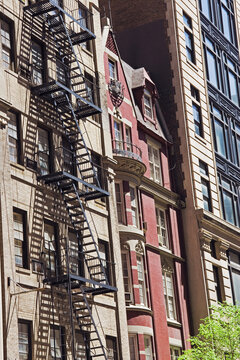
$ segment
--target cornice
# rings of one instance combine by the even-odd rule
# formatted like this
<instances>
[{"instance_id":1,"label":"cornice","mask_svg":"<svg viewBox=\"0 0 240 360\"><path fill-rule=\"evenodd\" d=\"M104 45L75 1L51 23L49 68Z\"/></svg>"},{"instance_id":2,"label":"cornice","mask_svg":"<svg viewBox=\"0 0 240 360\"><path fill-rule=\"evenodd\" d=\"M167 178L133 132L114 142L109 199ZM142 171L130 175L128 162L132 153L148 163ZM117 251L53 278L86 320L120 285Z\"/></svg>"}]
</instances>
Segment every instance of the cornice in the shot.
<instances>
[{"instance_id":1,"label":"cornice","mask_svg":"<svg viewBox=\"0 0 240 360\"><path fill-rule=\"evenodd\" d=\"M206 240L206 235L208 239L220 240L223 248L230 245L228 244L239 244L240 247L240 228L239 228L216 216L210 212L206 211L202 209L197 209L196 212L197 219L201 228L200 232L203 238Z\"/></svg>"},{"instance_id":2,"label":"cornice","mask_svg":"<svg viewBox=\"0 0 240 360\"><path fill-rule=\"evenodd\" d=\"M121 240L140 240L144 242L145 242L145 238L143 230L137 228L133 226L127 225L129 226L119 224L118 227L119 233Z\"/></svg>"},{"instance_id":3,"label":"cornice","mask_svg":"<svg viewBox=\"0 0 240 360\"><path fill-rule=\"evenodd\" d=\"M142 182L139 188L142 190L147 192L154 196L158 200L166 205L170 205L174 207L179 209L184 207L184 202L180 200L180 196L174 192L166 188L150 179L146 178L148 177L142 177Z\"/></svg>"}]
</instances>

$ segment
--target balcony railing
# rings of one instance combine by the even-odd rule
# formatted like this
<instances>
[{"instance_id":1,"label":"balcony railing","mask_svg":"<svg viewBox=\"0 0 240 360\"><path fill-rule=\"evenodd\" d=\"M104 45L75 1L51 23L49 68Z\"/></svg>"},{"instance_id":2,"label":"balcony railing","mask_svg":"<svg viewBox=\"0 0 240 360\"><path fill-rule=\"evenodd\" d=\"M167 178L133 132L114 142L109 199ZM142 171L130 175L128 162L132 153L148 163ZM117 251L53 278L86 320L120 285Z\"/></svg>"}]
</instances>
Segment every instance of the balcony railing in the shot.
<instances>
[{"instance_id":1,"label":"balcony railing","mask_svg":"<svg viewBox=\"0 0 240 360\"><path fill-rule=\"evenodd\" d=\"M120 140L112 140L113 148L113 153L120 156L126 157L140 161L142 161L142 152L140 148L132 143Z\"/></svg>"}]
</instances>

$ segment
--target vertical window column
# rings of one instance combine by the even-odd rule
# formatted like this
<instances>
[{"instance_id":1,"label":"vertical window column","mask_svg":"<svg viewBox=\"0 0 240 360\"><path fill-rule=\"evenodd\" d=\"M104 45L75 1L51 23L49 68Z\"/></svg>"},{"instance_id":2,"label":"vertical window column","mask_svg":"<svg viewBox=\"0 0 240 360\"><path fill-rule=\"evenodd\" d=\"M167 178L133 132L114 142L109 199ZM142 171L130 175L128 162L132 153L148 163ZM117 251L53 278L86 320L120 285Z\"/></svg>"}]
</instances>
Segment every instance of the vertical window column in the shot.
<instances>
[{"instance_id":1,"label":"vertical window column","mask_svg":"<svg viewBox=\"0 0 240 360\"><path fill-rule=\"evenodd\" d=\"M27 268L28 262L27 254L28 250L28 246L26 236L26 213L15 209L13 213L13 226L14 234L15 256L15 264L20 267Z\"/></svg>"},{"instance_id":2,"label":"vertical window column","mask_svg":"<svg viewBox=\"0 0 240 360\"><path fill-rule=\"evenodd\" d=\"M19 355L19 360L31 360L32 358L31 339L31 322L23 320L18 320L18 335Z\"/></svg>"},{"instance_id":3,"label":"vertical window column","mask_svg":"<svg viewBox=\"0 0 240 360\"><path fill-rule=\"evenodd\" d=\"M143 256L137 254L137 265L138 281L139 291L140 301L140 305L147 306L146 286L145 279L145 273L144 269Z\"/></svg>"},{"instance_id":4,"label":"vertical window column","mask_svg":"<svg viewBox=\"0 0 240 360\"><path fill-rule=\"evenodd\" d=\"M8 135L9 153L10 161L14 162L15 163L19 163L20 161L21 152L19 128L19 120L17 114L12 112L8 112L9 119L8 124Z\"/></svg>"},{"instance_id":5,"label":"vertical window column","mask_svg":"<svg viewBox=\"0 0 240 360\"><path fill-rule=\"evenodd\" d=\"M203 202L203 206L205 210L212 211L212 204L211 197L209 180L208 167L205 163L199 160L199 165L201 177L202 190Z\"/></svg>"},{"instance_id":6,"label":"vertical window column","mask_svg":"<svg viewBox=\"0 0 240 360\"><path fill-rule=\"evenodd\" d=\"M131 268L130 261L130 255L128 250L122 250L121 256L122 258L122 265L123 277L125 296L125 300L127 304L132 303L133 301L132 282Z\"/></svg>"},{"instance_id":7,"label":"vertical window column","mask_svg":"<svg viewBox=\"0 0 240 360\"><path fill-rule=\"evenodd\" d=\"M14 70L13 67L13 53L11 37L11 33L10 24L7 22L1 19L0 18L1 36L1 46L2 60L3 68L8 69Z\"/></svg>"},{"instance_id":8,"label":"vertical window column","mask_svg":"<svg viewBox=\"0 0 240 360\"><path fill-rule=\"evenodd\" d=\"M192 19L185 13L183 13L183 21L185 26L184 27L185 41L186 47L186 51L187 59L191 61L191 62L195 64L195 57L194 44L192 26Z\"/></svg>"}]
</instances>

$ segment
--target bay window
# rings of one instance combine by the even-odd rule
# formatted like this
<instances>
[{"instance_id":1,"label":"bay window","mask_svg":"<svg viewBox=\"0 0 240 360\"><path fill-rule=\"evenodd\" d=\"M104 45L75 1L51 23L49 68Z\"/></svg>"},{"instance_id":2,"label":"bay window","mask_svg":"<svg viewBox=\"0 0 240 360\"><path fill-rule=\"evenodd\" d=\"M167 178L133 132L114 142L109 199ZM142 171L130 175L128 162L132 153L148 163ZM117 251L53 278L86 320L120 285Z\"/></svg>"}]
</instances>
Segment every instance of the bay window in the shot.
<instances>
[{"instance_id":1,"label":"bay window","mask_svg":"<svg viewBox=\"0 0 240 360\"><path fill-rule=\"evenodd\" d=\"M138 350L138 346L137 335L135 334L129 334L129 344L130 356L130 360L139 360Z\"/></svg>"},{"instance_id":2,"label":"bay window","mask_svg":"<svg viewBox=\"0 0 240 360\"><path fill-rule=\"evenodd\" d=\"M152 342L152 340L150 336L144 335L144 343L145 355L145 359L148 360L153 360Z\"/></svg>"}]
</instances>

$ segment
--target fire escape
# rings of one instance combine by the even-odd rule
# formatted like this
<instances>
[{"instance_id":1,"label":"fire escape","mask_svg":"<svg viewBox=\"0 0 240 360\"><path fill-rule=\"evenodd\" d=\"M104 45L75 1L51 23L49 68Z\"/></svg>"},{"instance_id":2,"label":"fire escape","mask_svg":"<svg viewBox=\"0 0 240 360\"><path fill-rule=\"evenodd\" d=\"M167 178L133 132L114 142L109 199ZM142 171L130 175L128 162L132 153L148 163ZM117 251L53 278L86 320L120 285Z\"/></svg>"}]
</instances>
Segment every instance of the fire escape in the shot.
<instances>
[{"instance_id":1,"label":"fire escape","mask_svg":"<svg viewBox=\"0 0 240 360\"><path fill-rule=\"evenodd\" d=\"M72 332L74 337L75 325L79 325L84 341L89 359L98 358L107 360L107 355L91 310L91 300L96 295L116 291L109 283L106 267L101 258L96 241L85 211L85 205L87 201L108 196L108 192L101 187L97 171L92 161L91 154L84 139L79 123L82 118L98 114L102 111L94 102L94 89L90 88L82 70L76 47L96 37L81 19L77 19L72 12L61 6L58 0L41 0L24 8L26 13L42 22L55 47L56 56L63 70L64 81L58 79L46 81L41 84L32 87L33 94L40 97L53 106L58 118L56 122L60 123L68 143L76 170L74 174L63 168L61 170L39 176L39 180L43 181L45 184L55 186L61 194L77 240L77 250L72 248L68 238L63 254L54 260L49 255L48 266L44 282L53 286L62 286L67 292L71 309ZM57 265L55 271L52 271L51 266L52 261L56 261ZM72 346L72 358L75 359L74 346Z\"/></svg>"}]
</instances>

